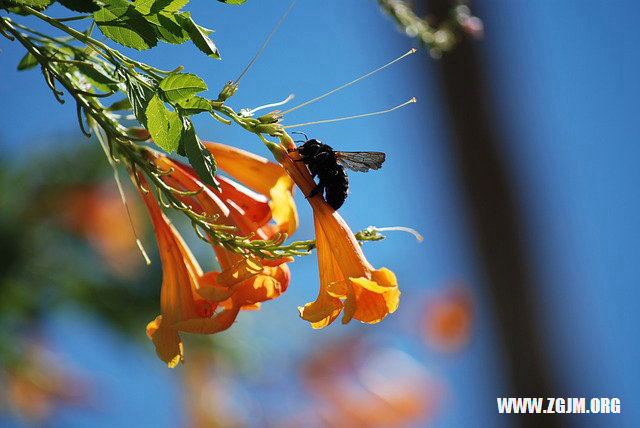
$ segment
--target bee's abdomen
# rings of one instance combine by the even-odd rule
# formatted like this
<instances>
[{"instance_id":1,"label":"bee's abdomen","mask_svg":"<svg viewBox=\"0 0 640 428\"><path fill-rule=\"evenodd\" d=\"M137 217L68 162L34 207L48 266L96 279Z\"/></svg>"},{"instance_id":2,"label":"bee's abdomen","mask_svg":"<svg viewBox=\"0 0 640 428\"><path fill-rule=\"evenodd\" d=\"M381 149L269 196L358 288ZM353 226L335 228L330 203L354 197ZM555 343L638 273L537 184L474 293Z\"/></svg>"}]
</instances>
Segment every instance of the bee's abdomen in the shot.
<instances>
[{"instance_id":1,"label":"bee's abdomen","mask_svg":"<svg viewBox=\"0 0 640 428\"><path fill-rule=\"evenodd\" d=\"M349 183L348 182L348 177L344 168L340 165L336 165L336 169L328 170L321 179L326 184L325 191L325 201L337 211L343 204L348 194Z\"/></svg>"}]
</instances>

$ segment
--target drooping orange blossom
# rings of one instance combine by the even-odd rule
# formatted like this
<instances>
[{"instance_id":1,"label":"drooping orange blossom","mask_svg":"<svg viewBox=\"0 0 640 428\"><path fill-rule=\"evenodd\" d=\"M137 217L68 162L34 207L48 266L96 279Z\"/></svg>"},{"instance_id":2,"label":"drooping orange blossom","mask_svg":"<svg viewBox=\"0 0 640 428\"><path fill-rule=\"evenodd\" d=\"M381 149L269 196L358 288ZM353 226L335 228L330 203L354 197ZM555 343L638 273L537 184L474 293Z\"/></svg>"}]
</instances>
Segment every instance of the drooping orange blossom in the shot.
<instances>
[{"instance_id":1,"label":"drooping orange blossom","mask_svg":"<svg viewBox=\"0 0 640 428\"><path fill-rule=\"evenodd\" d=\"M220 246L213 246L221 268L221 272L210 272L204 275L200 294L216 301L224 308L241 307L241 309L256 309L260 302L278 297L288 286L290 274L285 262L294 261L291 257L282 258L275 260L261 260L253 256L247 257L227 250ZM233 192L228 192L226 187L221 185L221 193L202 184L192 172L191 168L164 156L158 156L153 161L160 168L175 171L162 177L168 184L192 192L204 189L191 197L179 197L196 212L219 216L216 223L238 227L239 233L247 235L253 233L260 239L272 239L281 225L272 226L251 221L253 214L259 210L254 207L265 202L253 197L250 191L238 183L234 184ZM287 205L283 210L291 208L296 219L295 205L289 205L287 200L280 202ZM286 173L276 163L268 163L281 169L280 176Z\"/></svg>"},{"instance_id":2,"label":"drooping orange blossom","mask_svg":"<svg viewBox=\"0 0 640 428\"><path fill-rule=\"evenodd\" d=\"M178 331L205 334L211 334L229 328L241 309L254 309L263 301L275 298L285 291L290 278L289 270L283 263L292 260L261 261L253 257L245 257L214 245L222 271L204 274L180 236L160 210L155 199L142 193L152 217L163 261L164 276L161 303L162 315L148 325L147 330L159 356L171 366L175 366L184 356ZM318 194L309 200L314 212L321 286L318 298L299 310L302 318L311 322L314 328L320 328L332 323L343 309L343 324L354 318L367 323L376 323L397 309L400 294L394 274L386 268L374 269L366 259L347 224ZM220 223L238 227L242 233L253 233L262 238L272 236L281 229L292 230L297 224L297 214L291 198L291 184L273 164L239 150L208 142L207 147L217 156L220 167L235 177L243 177L264 196L270 195L269 207L276 222L276 228L267 226L268 215L260 215L260 205L265 203L252 196L248 189L224 180L219 193L203 185L190 168L161 155L153 155L150 160L163 170L173 172L160 176L167 184L197 194L178 197L200 214L217 215ZM316 186L306 167L292 158L283 147L274 145L271 149L293 181L307 194ZM261 167L277 173L257 180ZM295 147L290 138L282 138L285 145ZM214 315L217 305L224 309Z\"/></svg>"},{"instance_id":3,"label":"drooping orange blossom","mask_svg":"<svg viewBox=\"0 0 640 428\"><path fill-rule=\"evenodd\" d=\"M320 283L320 290L316 300L299 308L300 316L311 323L313 328L321 328L330 325L343 310L342 324L347 324L352 318L367 323L377 323L398 308L400 294L396 278L393 272L385 268L375 269L367 260L354 235L342 217L318 195L307 198L313 210ZM286 151L296 147L291 138L286 134L280 138L282 145L274 144L268 147L305 195L309 195L316 184L296 151Z\"/></svg>"},{"instance_id":4,"label":"drooping orange blossom","mask_svg":"<svg viewBox=\"0 0 640 428\"><path fill-rule=\"evenodd\" d=\"M271 233L286 232L289 236L297 229L298 218L292 194L294 184L291 178L281 166L264 158L237 148L213 142L204 142L205 147L210 151L215 158L218 167L240 182L269 199L268 205L271 210L272 216L277 226ZM225 179L221 177L223 191L225 191Z\"/></svg>"},{"instance_id":5,"label":"drooping orange blossom","mask_svg":"<svg viewBox=\"0 0 640 428\"><path fill-rule=\"evenodd\" d=\"M220 247L214 246L222 271L203 273L188 247L163 213L151 193L140 191L151 216L163 266L163 282L161 292L161 314L147 326L147 334L154 343L158 356L172 368L183 359L183 348L178 331L209 335L224 330L231 326L241 309L254 309L261 302L277 297L286 290L290 277L288 268L284 263L292 259L282 259L270 262L264 267L257 259L230 252ZM172 173L160 176L167 184L189 191L202 190L196 195L179 197L201 214L218 215L219 223L238 227L245 234L260 230L257 224L246 221L237 225L231 212L240 208L226 205L212 190L202 184L196 177L178 163L158 154L150 159L159 167ZM240 204L255 206L259 201L253 204L244 199ZM139 177L143 186L149 188L143 178ZM238 218L243 218L240 212L236 212ZM216 313L218 307L223 309Z\"/></svg>"}]
</instances>

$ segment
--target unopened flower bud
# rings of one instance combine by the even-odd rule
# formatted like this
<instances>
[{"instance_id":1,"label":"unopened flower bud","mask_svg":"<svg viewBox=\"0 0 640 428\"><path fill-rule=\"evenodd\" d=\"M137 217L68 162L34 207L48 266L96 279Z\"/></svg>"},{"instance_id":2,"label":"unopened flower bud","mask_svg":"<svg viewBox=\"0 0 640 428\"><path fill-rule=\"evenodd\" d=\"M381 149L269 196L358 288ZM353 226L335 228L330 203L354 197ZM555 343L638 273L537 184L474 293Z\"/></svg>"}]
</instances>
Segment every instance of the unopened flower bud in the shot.
<instances>
[{"instance_id":1,"label":"unopened flower bud","mask_svg":"<svg viewBox=\"0 0 640 428\"><path fill-rule=\"evenodd\" d=\"M282 126L276 123L263 123L265 124L260 124L253 126L253 132L261 133L273 136L279 136L282 132Z\"/></svg>"},{"instance_id":2,"label":"unopened flower bud","mask_svg":"<svg viewBox=\"0 0 640 428\"><path fill-rule=\"evenodd\" d=\"M128 134L137 139L144 140L150 139L150 135L148 130L142 127L132 127L128 129Z\"/></svg>"},{"instance_id":3,"label":"unopened flower bud","mask_svg":"<svg viewBox=\"0 0 640 428\"><path fill-rule=\"evenodd\" d=\"M238 88L238 85L230 81L223 87L223 88L218 97L218 101L224 101L226 100L235 94Z\"/></svg>"},{"instance_id":4,"label":"unopened flower bud","mask_svg":"<svg viewBox=\"0 0 640 428\"><path fill-rule=\"evenodd\" d=\"M262 123L276 123L281 119L283 115L282 115L280 110L277 110L270 112L258 118L258 120Z\"/></svg>"}]
</instances>

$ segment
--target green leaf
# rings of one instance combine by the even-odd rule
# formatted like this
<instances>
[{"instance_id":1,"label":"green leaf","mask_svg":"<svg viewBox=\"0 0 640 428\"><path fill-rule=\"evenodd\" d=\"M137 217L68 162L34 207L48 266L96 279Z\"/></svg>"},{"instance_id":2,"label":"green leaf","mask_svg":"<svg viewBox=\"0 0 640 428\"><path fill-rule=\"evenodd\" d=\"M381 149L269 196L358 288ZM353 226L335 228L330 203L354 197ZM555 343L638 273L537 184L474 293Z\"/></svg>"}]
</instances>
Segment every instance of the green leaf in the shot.
<instances>
[{"instance_id":1,"label":"green leaf","mask_svg":"<svg viewBox=\"0 0 640 428\"><path fill-rule=\"evenodd\" d=\"M160 11L171 12L177 12L181 9L187 4L188 4L190 0L156 0L151 10L152 13L156 13Z\"/></svg>"},{"instance_id":2,"label":"green leaf","mask_svg":"<svg viewBox=\"0 0 640 428\"><path fill-rule=\"evenodd\" d=\"M219 188L214 178L216 170L216 164L214 159L210 152L203 146L196 134L193 126L189 119L189 127L182 132L182 143L189 162L196 172L203 183L207 184L219 190Z\"/></svg>"},{"instance_id":3,"label":"green leaf","mask_svg":"<svg viewBox=\"0 0 640 428\"><path fill-rule=\"evenodd\" d=\"M44 9L48 7L54 1L52 0L12 0L11 3L12 3L20 5L28 6L39 9Z\"/></svg>"},{"instance_id":4,"label":"green leaf","mask_svg":"<svg viewBox=\"0 0 640 428\"><path fill-rule=\"evenodd\" d=\"M183 128L183 124L182 120L176 111L171 112L165 106L163 101L156 95L149 101L146 109L147 127L155 144L162 148L169 153L177 149L181 139Z\"/></svg>"},{"instance_id":5,"label":"green leaf","mask_svg":"<svg viewBox=\"0 0 640 428\"><path fill-rule=\"evenodd\" d=\"M38 63L37 59L31 53L27 53L21 60L17 66L17 70L25 70L30 69L36 66Z\"/></svg>"},{"instance_id":6,"label":"green leaf","mask_svg":"<svg viewBox=\"0 0 640 428\"><path fill-rule=\"evenodd\" d=\"M175 14L166 12L160 12L155 14L146 15L145 18L152 26L157 38L172 44L180 44L186 42L190 38L186 30L182 28L178 20L178 18Z\"/></svg>"},{"instance_id":7,"label":"green leaf","mask_svg":"<svg viewBox=\"0 0 640 428\"><path fill-rule=\"evenodd\" d=\"M93 67L87 65L79 64L77 66L78 70L98 89L105 92L114 91L118 91L120 82L110 74L111 73L98 64L94 63Z\"/></svg>"},{"instance_id":8,"label":"green leaf","mask_svg":"<svg viewBox=\"0 0 640 428\"><path fill-rule=\"evenodd\" d=\"M124 111L131 110L132 106L129 99L128 98L124 98L111 104L106 110L109 111Z\"/></svg>"},{"instance_id":9,"label":"green leaf","mask_svg":"<svg viewBox=\"0 0 640 428\"><path fill-rule=\"evenodd\" d=\"M194 96L190 98L179 102L178 101L177 105L183 115L193 115L204 112L211 112L211 106L209 100L198 96Z\"/></svg>"},{"instance_id":10,"label":"green leaf","mask_svg":"<svg viewBox=\"0 0 640 428\"><path fill-rule=\"evenodd\" d=\"M157 0L136 0L131 3L131 4L137 11L144 15L145 15L149 14L153 5Z\"/></svg>"},{"instance_id":11,"label":"green leaf","mask_svg":"<svg viewBox=\"0 0 640 428\"><path fill-rule=\"evenodd\" d=\"M132 109L136 118L143 126L147 127L147 123L146 110L150 100L153 98L154 94L150 89L129 78L126 83L127 89L127 95L131 103Z\"/></svg>"},{"instance_id":12,"label":"green leaf","mask_svg":"<svg viewBox=\"0 0 640 428\"><path fill-rule=\"evenodd\" d=\"M78 12L94 12L100 9L101 5L97 4L98 2L91 0L56 0L65 7L71 10Z\"/></svg>"},{"instance_id":13,"label":"green leaf","mask_svg":"<svg viewBox=\"0 0 640 428\"><path fill-rule=\"evenodd\" d=\"M164 11L175 12L177 12L189 3L190 0L172 0L168 1L164 2L167 3L163 8ZM163 1L164 0L159 0L158 3L162 3Z\"/></svg>"},{"instance_id":14,"label":"green leaf","mask_svg":"<svg viewBox=\"0 0 640 428\"><path fill-rule=\"evenodd\" d=\"M132 4L124 0L107 0L107 5L98 11L94 13L94 19L96 23L105 36L122 45L139 50L149 49L157 44L157 39L153 27L145 19L143 15L132 6Z\"/></svg>"},{"instance_id":15,"label":"green leaf","mask_svg":"<svg viewBox=\"0 0 640 428\"><path fill-rule=\"evenodd\" d=\"M175 103L189 98L197 93L208 89L204 81L194 74L182 73L174 73L169 75L159 83L159 87L162 91L167 102Z\"/></svg>"},{"instance_id":16,"label":"green leaf","mask_svg":"<svg viewBox=\"0 0 640 428\"><path fill-rule=\"evenodd\" d=\"M197 25L193 20L188 12L185 12L178 15L180 23L183 29L185 29L191 38L192 42L203 52L208 56L213 58L220 59L220 56L217 48L213 42L208 36L208 30Z\"/></svg>"},{"instance_id":17,"label":"green leaf","mask_svg":"<svg viewBox=\"0 0 640 428\"><path fill-rule=\"evenodd\" d=\"M185 157L187 156L184 147L184 139L183 137L180 141L178 148L176 149L176 153L181 156Z\"/></svg>"},{"instance_id":18,"label":"green leaf","mask_svg":"<svg viewBox=\"0 0 640 428\"><path fill-rule=\"evenodd\" d=\"M189 0L135 0L132 4L139 12L145 15L158 13L163 11L166 12L176 12L189 3Z\"/></svg>"},{"instance_id":19,"label":"green leaf","mask_svg":"<svg viewBox=\"0 0 640 428\"><path fill-rule=\"evenodd\" d=\"M228 4L238 5L242 4L246 2L246 0L219 0L217 1L222 2Z\"/></svg>"}]
</instances>

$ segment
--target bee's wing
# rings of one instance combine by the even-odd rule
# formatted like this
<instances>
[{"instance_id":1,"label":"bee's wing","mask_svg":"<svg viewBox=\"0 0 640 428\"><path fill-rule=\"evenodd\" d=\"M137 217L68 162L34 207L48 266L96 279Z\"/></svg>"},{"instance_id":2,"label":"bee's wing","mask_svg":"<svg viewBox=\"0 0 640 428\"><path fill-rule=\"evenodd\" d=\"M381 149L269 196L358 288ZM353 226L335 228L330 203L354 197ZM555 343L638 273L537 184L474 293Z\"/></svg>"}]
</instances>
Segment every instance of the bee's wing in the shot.
<instances>
[{"instance_id":1,"label":"bee's wing","mask_svg":"<svg viewBox=\"0 0 640 428\"><path fill-rule=\"evenodd\" d=\"M367 172L372 169L376 170L380 169L386 157L385 153L379 152L348 152L336 151L336 158L341 165L351 170L359 172Z\"/></svg>"}]
</instances>

